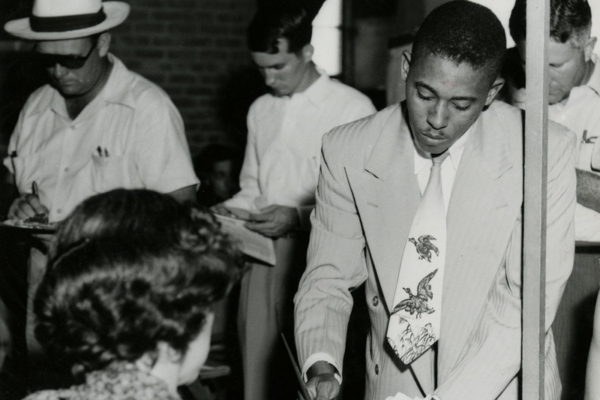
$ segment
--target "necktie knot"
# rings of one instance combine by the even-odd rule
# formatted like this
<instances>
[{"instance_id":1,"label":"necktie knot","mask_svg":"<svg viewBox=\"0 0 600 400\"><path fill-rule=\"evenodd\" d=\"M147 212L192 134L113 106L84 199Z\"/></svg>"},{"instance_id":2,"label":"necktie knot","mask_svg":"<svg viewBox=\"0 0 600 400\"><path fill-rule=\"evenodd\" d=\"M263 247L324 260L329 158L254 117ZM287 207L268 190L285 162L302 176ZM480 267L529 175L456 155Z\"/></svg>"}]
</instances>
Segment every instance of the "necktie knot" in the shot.
<instances>
[{"instance_id":1,"label":"necktie knot","mask_svg":"<svg viewBox=\"0 0 600 400\"><path fill-rule=\"evenodd\" d=\"M437 166L439 167L448 156L449 155L449 151L448 150L443 153L435 157L432 156L432 160L433 166Z\"/></svg>"}]
</instances>

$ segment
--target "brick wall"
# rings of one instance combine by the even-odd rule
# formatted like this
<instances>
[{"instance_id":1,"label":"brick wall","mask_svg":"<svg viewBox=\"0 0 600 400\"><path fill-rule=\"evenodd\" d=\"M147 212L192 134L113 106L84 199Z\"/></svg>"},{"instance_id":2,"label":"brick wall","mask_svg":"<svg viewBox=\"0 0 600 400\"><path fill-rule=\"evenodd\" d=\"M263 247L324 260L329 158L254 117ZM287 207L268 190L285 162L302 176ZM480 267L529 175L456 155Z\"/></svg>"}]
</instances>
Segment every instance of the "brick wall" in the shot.
<instances>
[{"instance_id":1,"label":"brick wall","mask_svg":"<svg viewBox=\"0 0 600 400\"><path fill-rule=\"evenodd\" d=\"M245 44L245 29L256 9L256 0L129 0L132 10L127 20L113 31L112 52L124 61L128 68L143 75L163 88L171 97L183 116L191 149L194 154L204 143L217 141L236 143L241 146L245 140L245 116L249 103L262 91L262 83L251 63Z\"/></svg>"}]
</instances>

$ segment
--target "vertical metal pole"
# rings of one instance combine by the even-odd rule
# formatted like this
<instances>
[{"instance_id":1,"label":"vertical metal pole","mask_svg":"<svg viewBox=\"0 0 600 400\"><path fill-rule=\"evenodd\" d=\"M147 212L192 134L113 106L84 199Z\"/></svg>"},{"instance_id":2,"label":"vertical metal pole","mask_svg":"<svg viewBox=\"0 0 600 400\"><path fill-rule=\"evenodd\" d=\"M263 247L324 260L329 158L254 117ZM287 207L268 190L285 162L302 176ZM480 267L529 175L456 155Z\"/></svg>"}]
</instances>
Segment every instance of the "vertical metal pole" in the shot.
<instances>
[{"instance_id":1,"label":"vertical metal pole","mask_svg":"<svg viewBox=\"0 0 600 400\"><path fill-rule=\"evenodd\" d=\"M524 224L523 269L523 393L522 398L527 400L544 399L544 373L545 305L546 226L547 152L547 66L546 45L549 35L549 14L550 0L527 0L526 85L527 91L525 129Z\"/></svg>"}]
</instances>

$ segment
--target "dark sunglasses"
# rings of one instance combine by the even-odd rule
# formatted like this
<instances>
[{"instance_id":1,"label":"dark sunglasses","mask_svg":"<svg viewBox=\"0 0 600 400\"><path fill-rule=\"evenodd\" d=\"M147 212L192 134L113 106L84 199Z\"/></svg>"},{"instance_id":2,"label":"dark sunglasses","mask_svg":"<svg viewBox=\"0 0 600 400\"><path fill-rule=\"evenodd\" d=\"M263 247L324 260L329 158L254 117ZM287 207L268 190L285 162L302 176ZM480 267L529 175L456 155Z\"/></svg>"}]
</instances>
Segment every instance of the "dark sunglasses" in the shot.
<instances>
[{"instance_id":1,"label":"dark sunglasses","mask_svg":"<svg viewBox=\"0 0 600 400\"><path fill-rule=\"evenodd\" d=\"M58 64L68 69L78 69L84 66L84 65L96 47L95 42L89 52L84 56L62 55L54 54L34 53L34 60L36 63L44 68L51 68Z\"/></svg>"}]
</instances>

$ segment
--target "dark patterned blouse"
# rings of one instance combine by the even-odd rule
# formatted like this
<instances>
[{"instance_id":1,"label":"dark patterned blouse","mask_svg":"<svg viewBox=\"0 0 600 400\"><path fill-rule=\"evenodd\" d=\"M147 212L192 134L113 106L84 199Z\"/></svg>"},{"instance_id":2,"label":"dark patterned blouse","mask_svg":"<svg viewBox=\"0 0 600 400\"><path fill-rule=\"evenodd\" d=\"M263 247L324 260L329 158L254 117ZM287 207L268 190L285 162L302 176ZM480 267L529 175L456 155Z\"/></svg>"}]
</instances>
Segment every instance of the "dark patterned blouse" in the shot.
<instances>
[{"instance_id":1,"label":"dark patterned blouse","mask_svg":"<svg viewBox=\"0 0 600 400\"><path fill-rule=\"evenodd\" d=\"M141 371L133 363L115 362L105 369L89 373L84 384L73 386L67 389L42 391L31 394L24 400L182 400L177 396L170 393L166 383L157 377Z\"/></svg>"}]
</instances>

